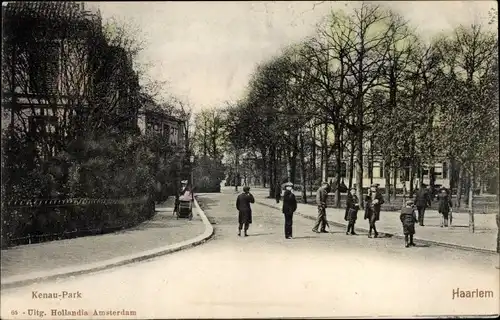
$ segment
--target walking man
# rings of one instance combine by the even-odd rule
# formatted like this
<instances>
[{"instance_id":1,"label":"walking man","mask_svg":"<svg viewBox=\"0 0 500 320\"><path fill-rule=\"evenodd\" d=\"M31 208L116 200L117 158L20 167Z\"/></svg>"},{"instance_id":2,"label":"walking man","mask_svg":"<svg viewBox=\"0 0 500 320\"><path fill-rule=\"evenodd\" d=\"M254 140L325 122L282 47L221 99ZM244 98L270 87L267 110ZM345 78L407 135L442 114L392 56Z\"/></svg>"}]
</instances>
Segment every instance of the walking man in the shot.
<instances>
[{"instance_id":1,"label":"walking man","mask_svg":"<svg viewBox=\"0 0 500 320\"><path fill-rule=\"evenodd\" d=\"M297 208L297 202L295 196L292 191L293 187L292 183L289 182L285 184L285 191L283 197L283 202L282 211L284 215L285 219L285 223L284 230L286 239L292 239L292 235L293 215Z\"/></svg>"},{"instance_id":2,"label":"walking man","mask_svg":"<svg viewBox=\"0 0 500 320\"><path fill-rule=\"evenodd\" d=\"M316 233L327 233L326 228L327 224L328 224L326 216L326 210L328 193L330 192L330 187L327 182L323 182L321 187L317 190L316 201L318 208L318 216L315 224L312 231ZM318 228L321 228L319 232Z\"/></svg>"},{"instance_id":3,"label":"walking man","mask_svg":"<svg viewBox=\"0 0 500 320\"><path fill-rule=\"evenodd\" d=\"M366 203L365 213L364 220L368 219L370 228L369 227L369 232L368 237L371 238L372 236L372 231L374 231L374 237L376 238L378 237L378 233L376 229L376 221L378 221L380 217L381 206L384 202L383 196L378 189L378 185L372 184L368 194L365 199Z\"/></svg>"},{"instance_id":4,"label":"walking man","mask_svg":"<svg viewBox=\"0 0 500 320\"><path fill-rule=\"evenodd\" d=\"M251 187L245 186L242 193L238 195L236 203L236 207L238 211L238 220L239 224L238 231L238 236L241 236L241 231L244 226L244 237L248 236L247 232L249 228L249 226L252 222L252 216L251 203L255 203L254 196L249 192Z\"/></svg>"},{"instance_id":5,"label":"walking man","mask_svg":"<svg viewBox=\"0 0 500 320\"><path fill-rule=\"evenodd\" d=\"M424 184L421 184L419 189L416 194L415 199L414 198L415 205L418 211L418 221L420 226L424 226L424 217L426 208L431 206L431 199L430 192L426 189Z\"/></svg>"}]
</instances>

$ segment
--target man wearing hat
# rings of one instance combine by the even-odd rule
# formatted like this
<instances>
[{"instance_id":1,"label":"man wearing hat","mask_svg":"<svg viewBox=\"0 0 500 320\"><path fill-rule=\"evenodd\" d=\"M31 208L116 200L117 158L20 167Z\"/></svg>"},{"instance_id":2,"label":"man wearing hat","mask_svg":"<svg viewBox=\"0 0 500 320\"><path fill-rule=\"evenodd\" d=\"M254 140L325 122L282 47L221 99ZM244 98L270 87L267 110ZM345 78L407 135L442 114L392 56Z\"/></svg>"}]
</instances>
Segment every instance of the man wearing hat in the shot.
<instances>
[{"instance_id":1,"label":"man wearing hat","mask_svg":"<svg viewBox=\"0 0 500 320\"><path fill-rule=\"evenodd\" d=\"M238 216L239 227L238 228L238 236L241 236L241 231L244 226L244 237L248 236L247 232L249 228L249 226L252 222L252 216L251 203L255 203L254 196L249 192L251 187L245 186L243 188L243 192L237 197L236 206L239 215Z\"/></svg>"},{"instance_id":2,"label":"man wearing hat","mask_svg":"<svg viewBox=\"0 0 500 320\"><path fill-rule=\"evenodd\" d=\"M381 206L384 202L383 196L378 190L378 184L372 184L368 194L365 199L366 204L364 220L368 219L370 227L368 237L371 238L372 232L373 230L375 239L378 237L378 233L376 229L376 221L378 221L380 217Z\"/></svg>"},{"instance_id":3,"label":"man wearing hat","mask_svg":"<svg viewBox=\"0 0 500 320\"><path fill-rule=\"evenodd\" d=\"M283 202L282 211L285 217L285 223L284 230L286 239L291 239L292 237L293 214L297 208L297 203L296 198L292 191L293 187L293 183L288 182L284 184L285 191L283 195Z\"/></svg>"},{"instance_id":4,"label":"man wearing hat","mask_svg":"<svg viewBox=\"0 0 500 320\"><path fill-rule=\"evenodd\" d=\"M315 224L312 231L316 233L327 233L326 228L328 224L326 216L326 210L328 194L330 191L330 187L327 182L323 182L321 187L317 190L316 201L318 208L318 216ZM320 231L317 230L321 227Z\"/></svg>"},{"instance_id":5,"label":"man wearing hat","mask_svg":"<svg viewBox=\"0 0 500 320\"><path fill-rule=\"evenodd\" d=\"M405 247L414 246L413 237L415 233L415 224L417 221L416 213L417 209L414 205L414 202L410 200L406 202L406 206L401 209L400 220L403 226L403 231L405 238Z\"/></svg>"},{"instance_id":6,"label":"man wearing hat","mask_svg":"<svg viewBox=\"0 0 500 320\"><path fill-rule=\"evenodd\" d=\"M422 183L417 191L415 195L414 203L418 211L418 218L417 218L420 226L424 226L424 217L426 208L431 206L431 198L430 193L426 188L426 186Z\"/></svg>"}]
</instances>

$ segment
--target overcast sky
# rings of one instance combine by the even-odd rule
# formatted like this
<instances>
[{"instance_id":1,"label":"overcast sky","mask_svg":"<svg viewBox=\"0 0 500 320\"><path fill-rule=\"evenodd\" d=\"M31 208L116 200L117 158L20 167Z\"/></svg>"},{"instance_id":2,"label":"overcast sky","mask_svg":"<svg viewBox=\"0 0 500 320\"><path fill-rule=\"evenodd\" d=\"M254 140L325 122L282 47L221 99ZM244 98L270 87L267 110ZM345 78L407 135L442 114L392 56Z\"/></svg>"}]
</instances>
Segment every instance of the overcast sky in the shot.
<instances>
[{"instance_id":1,"label":"overcast sky","mask_svg":"<svg viewBox=\"0 0 500 320\"><path fill-rule=\"evenodd\" d=\"M169 80L169 91L173 94L189 100L196 111L206 107L217 106L227 100L233 100L241 97L251 74L257 64L267 59L288 44L295 43L313 33L315 24L333 8L342 8L349 11L358 2L324 2L318 1L288 2L249 2L102 2L98 4L104 20L111 16L129 21L138 26L146 38L147 47L142 53L140 59L153 65L148 75L156 80ZM489 9L496 6L496 1L392 1L383 3L401 13L415 25L421 33L427 36L451 29L458 24L470 24L476 20L487 19Z\"/></svg>"}]
</instances>

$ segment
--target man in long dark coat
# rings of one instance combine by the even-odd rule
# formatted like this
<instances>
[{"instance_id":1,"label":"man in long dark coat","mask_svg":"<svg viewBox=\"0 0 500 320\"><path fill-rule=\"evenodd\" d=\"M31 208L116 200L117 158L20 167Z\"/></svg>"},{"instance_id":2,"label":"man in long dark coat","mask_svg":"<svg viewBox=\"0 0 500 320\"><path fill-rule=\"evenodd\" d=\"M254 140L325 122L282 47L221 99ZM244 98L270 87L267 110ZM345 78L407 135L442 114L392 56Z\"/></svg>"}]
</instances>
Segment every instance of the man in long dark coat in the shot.
<instances>
[{"instance_id":1,"label":"man in long dark coat","mask_svg":"<svg viewBox=\"0 0 500 320\"><path fill-rule=\"evenodd\" d=\"M293 185L292 183L285 183L285 191L283 197L283 201L282 212L285 218L285 223L284 230L286 239L291 239L292 235L293 215L297 208L297 203L296 198L292 191Z\"/></svg>"},{"instance_id":2,"label":"man in long dark coat","mask_svg":"<svg viewBox=\"0 0 500 320\"><path fill-rule=\"evenodd\" d=\"M424 226L424 217L426 208L431 206L431 198L430 193L425 187L422 183L420 187L417 191L415 196L414 203L418 211L418 218L417 218L420 226Z\"/></svg>"},{"instance_id":3,"label":"man in long dark coat","mask_svg":"<svg viewBox=\"0 0 500 320\"><path fill-rule=\"evenodd\" d=\"M242 193L237 197L236 206L239 215L238 216L239 227L238 228L238 236L241 236L241 231L244 226L244 237L248 236L247 232L249 228L249 226L252 222L252 216L251 203L255 203L254 196L249 192L251 187L245 186Z\"/></svg>"},{"instance_id":4,"label":"man in long dark coat","mask_svg":"<svg viewBox=\"0 0 500 320\"><path fill-rule=\"evenodd\" d=\"M365 213L364 220L368 219L370 227L368 236L370 239L373 231L374 231L374 237L376 238L378 237L378 233L376 229L376 221L378 221L380 217L381 206L384 202L384 198L378 189L378 185L373 184L370 189L368 194L365 199L366 205L365 209Z\"/></svg>"}]
</instances>

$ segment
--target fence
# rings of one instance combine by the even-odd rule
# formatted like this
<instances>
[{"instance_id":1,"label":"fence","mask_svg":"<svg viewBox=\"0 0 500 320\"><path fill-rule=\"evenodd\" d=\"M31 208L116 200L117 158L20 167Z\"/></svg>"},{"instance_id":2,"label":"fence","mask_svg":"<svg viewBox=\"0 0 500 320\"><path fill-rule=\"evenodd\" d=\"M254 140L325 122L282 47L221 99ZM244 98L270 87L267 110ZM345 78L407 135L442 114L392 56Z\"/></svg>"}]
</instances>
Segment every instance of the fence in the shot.
<instances>
[{"instance_id":1,"label":"fence","mask_svg":"<svg viewBox=\"0 0 500 320\"><path fill-rule=\"evenodd\" d=\"M7 201L3 204L2 217L2 248L25 244L35 243L108 233L131 227L154 216L154 201L153 197L143 196L145 197L122 199L90 199L86 198L68 199L40 199Z\"/></svg>"}]
</instances>

